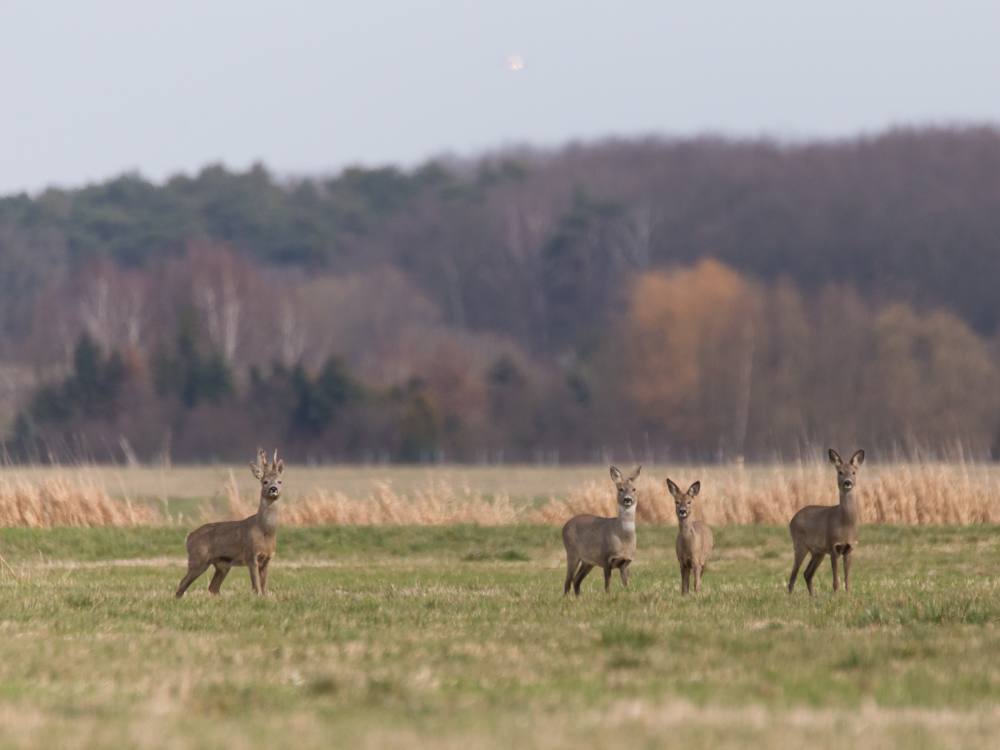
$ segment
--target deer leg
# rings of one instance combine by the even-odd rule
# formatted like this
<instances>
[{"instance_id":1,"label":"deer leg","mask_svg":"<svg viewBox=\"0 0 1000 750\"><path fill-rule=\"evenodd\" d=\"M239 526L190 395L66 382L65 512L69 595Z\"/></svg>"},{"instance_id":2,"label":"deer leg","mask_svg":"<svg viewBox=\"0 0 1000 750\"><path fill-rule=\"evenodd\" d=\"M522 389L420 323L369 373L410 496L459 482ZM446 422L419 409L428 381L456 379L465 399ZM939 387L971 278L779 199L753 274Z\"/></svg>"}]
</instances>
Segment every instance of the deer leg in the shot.
<instances>
[{"instance_id":1,"label":"deer leg","mask_svg":"<svg viewBox=\"0 0 1000 750\"><path fill-rule=\"evenodd\" d=\"M209 566L208 562L201 566L189 564L188 572L181 581L175 595L177 598L181 598L189 586L201 575L207 570Z\"/></svg>"},{"instance_id":2,"label":"deer leg","mask_svg":"<svg viewBox=\"0 0 1000 750\"><path fill-rule=\"evenodd\" d=\"M230 570L230 566L223 564L215 564L215 573L209 585L209 592L214 595L219 595L222 583Z\"/></svg>"},{"instance_id":3,"label":"deer leg","mask_svg":"<svg viewBox=\"0 0 1000 750\"><path fill-rule=\"evenodd\" d=\"M564 588L564 596L568 595L574 580L575 575L580 565L580 559L574 555L567 553L567 573Z\"/></svg>"},{"instance_id":4,"label":"deer leg","mask_svg":"<svg viewBox=\"0 0 1000 750\"><path fill-rule=\"evenodd\" d=\"M575 595L579 597L580 591L580 587L583 579L590 573L594 566L586 563L582 563L578 571L576 572L573 583Z\"/></svg>"},{"instance_id":5,"label":"deer leg","mask_svg":"<svg viewBox=\"0 0 1000 750\"><path fill-rule=\"evenodd\" d=\"M620 568L621 577L623 585L626 589L628 588L629 574L629 567L632 561L626 561Z\"/></svg>"},{"instance_id":6,"label":"deer leg","mask_svg":"<svg viewBox=\"0 0 1000 750\"><path fill-rule=\"evenodd\" d=\"M839 587L838 574L838 554L836 548L831 554L831 561L833 573L833 589L835 593L837 592Z\"/></svg>"},{"instance_id":7,"label":"deer leg","mask_svg":"<svg viewBox=\"0 0 1000 750\"><path fill-rule=\"evenodd\" d=\"M794 562L788 586L789 595L791 594L801 565L805 557L807 550L804 546L800 547L796 546L794 550Z\"/></svg>"},{"instance_id":8,"label":"deer leg","mask_svg":"<svg viewBox=\"0 0 1000 750\"><path fill-rule=\"evenodd\" d=\"M610 561L605 563L603 567L605 583L605 592L609 594L610 588L611 573L613 569L611 562Z\"/></svg>"},{"instance_id":9,"label":"deer leg","mask_svg":"<svg viewBox=\"0 0 1000 750\"><path fill-rule=\"evenodd\" d=\"M825 553L812 553L812 555L803 576L807 584L807 586L810 596L814 595L812 580L815 573L818 567L825 555Z\"/></svg>"},{"instance_id":10,"label":"deer leg","mask_svg":"<svg viewBox=\"0 0 1000 750\"><path fill-rule=\"evenodd\" d=\"M256 555L249 560L248 565L253 591L258 594L261 594L260 585L260 578L257 559L256 560Z\"/></svg>"},{"instance_id":11,"label":"deer leg","mask_svg":"<svg viewBox=\"0 0 1000 750\"><path fill-rule=\"evenodd\" d=\"M259 566L261 588L262 594L267 595L268 593L267 583L270 558L266 558Z\"/></svg>"},{"instance_id":12,"label":"deer leg","mask_svg":"<svg viewBox=\"0 0 1000 750\"><path fill-rule=\"evenodd\" d=\"M700 583L701 577L702 567L696 563L695 563L693 567L694 575L694 587L695 593L700 593Z\"/></svg>"},{"instance_id":13,"label":"deer leg","mask_svg":"<svg viewBox=\"0 0 1000 750\"><path fill-rule=\"evenodd\" d=\"M682 584L681 591L682 595L686 595L689 591L690 568L686 565L682 564L681 567Z\"/></svg>"},{"instance_id":14,"label":"deer leg","mask_svg":"<svg viewBox=\"0 0 1000 750\"><path fill-rule=\"evenodd\" d=\"M844 583L845 591L849 593L850 589L849 576L852 551L848 550L843 554L844 576Z\"/></svg>"}]
</instances>

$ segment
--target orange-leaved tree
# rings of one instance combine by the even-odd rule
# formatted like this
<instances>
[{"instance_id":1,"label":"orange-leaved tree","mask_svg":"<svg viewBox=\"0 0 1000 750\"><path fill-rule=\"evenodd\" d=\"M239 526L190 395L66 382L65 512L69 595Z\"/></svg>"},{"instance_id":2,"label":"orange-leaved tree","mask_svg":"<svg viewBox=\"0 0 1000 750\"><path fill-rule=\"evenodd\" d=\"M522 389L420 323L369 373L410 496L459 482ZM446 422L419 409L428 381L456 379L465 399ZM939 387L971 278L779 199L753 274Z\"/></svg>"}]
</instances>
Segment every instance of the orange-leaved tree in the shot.
<instances>
[{"instance_id":1,"label":"orange-leaved tree","mask_svg":"<svg viewBox=\"0 0 1000 750\"><path fill-rule=\"evenodd\" d=\"M625 336L629 351L627 369L632 397L650 429L666 437L703 451L742 452L753 375L754 325L761 303L753 288L733 270L712 259L704 259L693 268L649 272L639 277L628 312Z\"/></svg>"}]
</instances>

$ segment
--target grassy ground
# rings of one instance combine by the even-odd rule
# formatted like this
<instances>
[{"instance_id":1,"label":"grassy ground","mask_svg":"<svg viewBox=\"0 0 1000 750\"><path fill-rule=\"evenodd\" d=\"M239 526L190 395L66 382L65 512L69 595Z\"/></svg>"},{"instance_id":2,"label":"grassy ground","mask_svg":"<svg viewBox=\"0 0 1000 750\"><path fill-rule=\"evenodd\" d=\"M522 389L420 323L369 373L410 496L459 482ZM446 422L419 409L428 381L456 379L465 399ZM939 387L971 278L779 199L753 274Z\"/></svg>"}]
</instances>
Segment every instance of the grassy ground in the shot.
<instances>
[{"instance_id":1,"label":"grassy ground","mask_svg":"<svg viewBox=\"0 0 1000 750\"><path fill-rule=\"evenodd\" d=\"M524 526L493 528L282 528L267 600L250 596L247 571L234 569L218 599L207 596L207 574L178 602L171 595L181 576L184 528L0 530L0 747L458 747L692 747L993 747L1000 727L1000 528L865 527L855 562L852 593L832 596L828 564L817 574L818 596L785 593L791 546L785 528L730 526L716 529L716 550L700 596L681 598L671 529L643 526L629 593L616 581L606 597L599 572L586 579L580 599L562 598L563 554L558 528Z\"/></svg>"}]
</instances>

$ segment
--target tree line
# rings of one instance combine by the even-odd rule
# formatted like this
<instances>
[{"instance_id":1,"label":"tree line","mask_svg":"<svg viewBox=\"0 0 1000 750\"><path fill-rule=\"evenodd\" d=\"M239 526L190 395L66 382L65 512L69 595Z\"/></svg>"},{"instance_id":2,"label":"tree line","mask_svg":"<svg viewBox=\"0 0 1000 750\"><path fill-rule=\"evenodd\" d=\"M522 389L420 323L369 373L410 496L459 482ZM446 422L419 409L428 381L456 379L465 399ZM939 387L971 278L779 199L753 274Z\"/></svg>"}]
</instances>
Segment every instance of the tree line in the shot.
<instances>
[{"instance_id":1,"label":"tree line","mask_svg":"<svg viewBox=\"0 0 1000 750\"><path fill-rule=\"evenodd\" d=\"M300 457L321 460L598 460L607 454L701 458L799 456L818 443L863 441L885 452L960 449L986 456L998 433L995 282L1000 276L994 244L1000 232L1000 133L990 128L903 130L846 141L797 144L713 139L614 141L550 151L513 150L472 160L437 160L413 170L353 168L331 177L279 182L260 165L242 174L217 166L155 186L135 174L79 189L0 198L0 414L8 426L8 450L37 455L91 452L193 460L228 457L278 439Z\"/></svg>"}]
</instances>

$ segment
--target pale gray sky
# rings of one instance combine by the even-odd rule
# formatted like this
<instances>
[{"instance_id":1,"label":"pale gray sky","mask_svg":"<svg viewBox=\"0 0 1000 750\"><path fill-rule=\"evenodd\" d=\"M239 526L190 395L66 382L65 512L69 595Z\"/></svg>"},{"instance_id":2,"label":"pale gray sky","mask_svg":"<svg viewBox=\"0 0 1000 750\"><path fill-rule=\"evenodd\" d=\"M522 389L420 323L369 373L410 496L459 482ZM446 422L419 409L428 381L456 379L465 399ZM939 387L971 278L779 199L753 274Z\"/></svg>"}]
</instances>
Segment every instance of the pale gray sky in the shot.
<instances>
[{"instance_id":1,"label":"pale gray sky","mask_svg":"<svg viewBox=\"0 0 1000 750\"><path fill-rule=\"evenodd\" d=\"M1000 4L984 2L864 1L661 2L568 0L422 0L418 2L258 2L254 0L210 0L53 2L36 0L0 5L0 195L54 185L77 186L134 169L155 181L217 161L240 170L259 159L278 174L329 174L348 164L411 166L445 151L465 155L513 144L552 145L607 136L719 134L803 139L876 132L896 124L1000 123ZM511 71L505 61L516 54L524 68Z\"/></svg>"}]
</instances>

